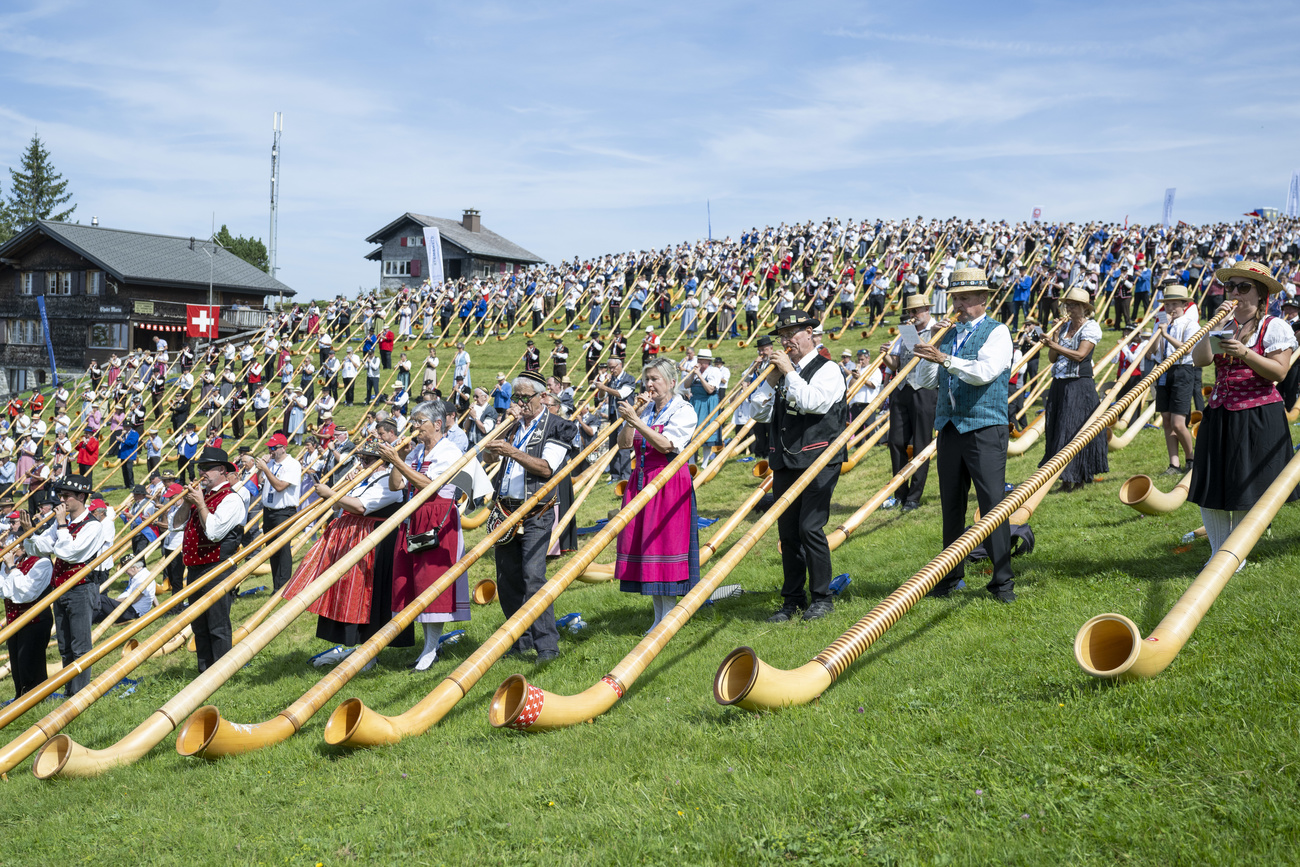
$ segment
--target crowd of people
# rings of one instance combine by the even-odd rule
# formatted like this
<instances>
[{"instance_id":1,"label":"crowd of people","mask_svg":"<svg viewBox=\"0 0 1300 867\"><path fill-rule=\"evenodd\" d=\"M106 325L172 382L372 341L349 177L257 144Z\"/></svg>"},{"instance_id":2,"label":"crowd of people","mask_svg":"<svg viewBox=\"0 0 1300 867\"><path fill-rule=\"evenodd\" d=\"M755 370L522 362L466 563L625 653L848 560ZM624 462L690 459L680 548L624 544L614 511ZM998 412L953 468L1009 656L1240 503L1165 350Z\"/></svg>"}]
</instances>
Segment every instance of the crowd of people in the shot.
<instances>
[{"instance_id":1,"label":"crowd of people","mask_svg":"<svg viewBox=\"0 0 1300 867\"><path fill-rule=\"evenodd\" d=\"M1197 343L1155 387L1173 473L1194 469L1190 498L1200 505L1215 550L1291 455L1286 411L1297 397L1290 362L1300 324L1300 225L1293 221L1160 228L918 220L823 222L745 232L739 240L709 241L403 290L385 300L374 293L275 313L253 340L172 351L166 342L88 367L85 387L12 399L0 427L0 483L5 497L31 495L24 510L1 507L10 537L33 531L6 559L0 585L10 622L79 573L79 585L9 640L18 694L44 679L44 653L52 628L65 665L88 651L95 618L144 616L154 603L152 576L135 562L126 596L112 599L97 588L111 572L118 525L139 530L132 552L158 539L164 552L180 551L162 575L170 589L218 586L237 568L235 553L260 531L269 537L313 502L355 484L295 571L287 532L270 562L274 588L295 596L412 497L438 482L440 489L313 604L318 637L335 646L314 662L335 664L433 586L464 553L460 501L493 503L489 527L533 503L494 551L500 606L510 617L545 583L547 560L574 548L573 530L553 538L575 493L567 476L579 451L599 439L627 504L685 453L702 465L714 456L722 425L701 436L709 421L754 422L754 453L769 462L776 498L789 489L894 375L904 376L888 402L888 441L894 471L934 441L945 545L965 531L970 486L985 514L1004 497L1008 438L1025 406L1016 393L1038 365L1019 365L1040 342L1051 368L1044 412L1046 462L1072 440L1100 405L1092 360L1108 326L1129 333L1119 367L1131 380L1182 348L1222 303L1234 305L1227 329ZM651 630L700 577L696 500L689 467L681 463L619 535L614 576L623 591L651 597ZM834 611L826 526L845 453L841 447L778 520L785 576L773 622L818 619ZM444 626L470 618L469 586L463 574L417 614L424 640L413 667L424 671L435 663ZM529 334L517 373L475 386L466 338L510 333L522 323ZM200 672L231 648L230 593L222 593L194 623ZM878 370L865 347L833 359L824 338L879 324L897 314L899 335L881 346ZM545 663L560 653L558 629L549 606L510 649ZM1063 492L1085 486L1108 467L1106 441L1098 435L1070 462L1061 477ZM762 380L745 401L726 405L733 372L722 362L722 338L756 335L735 385ZM990 536L993 599L1015 601L1008 527ZM129 501L116 513L95 489L94 473L105 452L119 461ZM397 344L424 338L458 341L447 371L434 351L413 363ZM885 505L921 509L928 476L923 468ZM1195 442L1187 420L1202 398L1197 372L1213 364L1214 381ZM480 443L469 478L436 480ZM958 564L930 593L947 597L965 576ZM563 315L547 359L537 345L552 318ZM638 370L629 370L626 328L641 339ZM585 369L575 384L567 341L579 342ZM337 408L360 405L352 430L334 421ZM565 476L541 503L535 497L557 473ZM1136 322L1153 309L1156 323L1142 334ZM68 684L72 693L89 682L88 668ZM305 335L315 354L291 354ZM142 485L133 476L140 456L147 467ZM409 629L392 646L416 643ZM754 335L769 318L775 330Z\"/></svg>"}]
</instances>

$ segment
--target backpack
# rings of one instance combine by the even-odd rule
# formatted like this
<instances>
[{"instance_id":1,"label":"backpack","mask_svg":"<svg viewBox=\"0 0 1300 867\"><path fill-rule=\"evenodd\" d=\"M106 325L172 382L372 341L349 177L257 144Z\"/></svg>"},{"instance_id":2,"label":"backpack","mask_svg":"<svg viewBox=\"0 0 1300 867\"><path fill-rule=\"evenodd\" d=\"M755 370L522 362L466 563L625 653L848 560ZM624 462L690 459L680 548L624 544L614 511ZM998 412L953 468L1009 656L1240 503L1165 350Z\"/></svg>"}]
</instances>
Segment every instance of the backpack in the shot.
<instances>
[{"instance_id":1,"label":"backpack","mask_svg":"<svg viewBox=\"0 0 1300 867\"><path fill-rule=\"evenodd\" d=\"M1031 527L1027 525L1021 525L1011 524L1011 546L1010 555L1014 557L1033 552L1035 544L1035 537ZM968 556L968 561L976 562L990 559L984 544L980 544Z\"/></svg>"}]
</instances>

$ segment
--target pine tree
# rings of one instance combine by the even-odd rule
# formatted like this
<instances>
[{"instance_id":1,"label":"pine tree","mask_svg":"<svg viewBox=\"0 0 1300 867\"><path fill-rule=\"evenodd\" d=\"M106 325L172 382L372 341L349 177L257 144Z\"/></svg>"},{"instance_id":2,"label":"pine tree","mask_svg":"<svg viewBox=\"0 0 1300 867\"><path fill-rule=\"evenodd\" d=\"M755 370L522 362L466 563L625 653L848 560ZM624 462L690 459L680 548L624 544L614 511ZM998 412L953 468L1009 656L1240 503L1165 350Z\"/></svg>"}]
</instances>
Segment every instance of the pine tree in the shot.
<instances>
[{"instance_id":1,"label":"pine tree","mask_svg":"<svg viewBox=\"0 0 1300 867\"><path fill-rule=\"evenodd\" d=\"M266 247L260 239L232 235L224 223L215 237L216 242L229 251L263 271L269 272L269 256Z\"/></svg>"},{"instance_id":2,"label":"pine tree","mask_svg":"<svg viewBox=\"0 0 1300 867\"><path fill-rule=\"evenodd\" d=\"M68 182L49 163L49 153L35 133L22 159L22 172L10 169L11 181L11 190L8 201L8 220L14 228L20 228L39 219L46 219L61 222L66 221L75 210L76 205L55 214L56 209L71 200L72 195L66 192Z\"/></svg>"}]
</instances>

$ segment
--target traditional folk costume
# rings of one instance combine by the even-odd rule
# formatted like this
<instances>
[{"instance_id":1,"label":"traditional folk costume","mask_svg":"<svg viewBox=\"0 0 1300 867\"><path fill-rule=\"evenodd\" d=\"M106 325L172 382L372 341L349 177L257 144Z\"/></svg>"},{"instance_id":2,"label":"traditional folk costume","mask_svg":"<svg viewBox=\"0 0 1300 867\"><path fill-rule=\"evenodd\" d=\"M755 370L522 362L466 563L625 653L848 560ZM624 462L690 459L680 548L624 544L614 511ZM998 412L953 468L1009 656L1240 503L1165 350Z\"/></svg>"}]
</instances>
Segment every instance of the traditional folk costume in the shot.
<instances>
[{"instance_id":1,"label":"traditional folk costume","mask_svg":"<svg viewBox=\"0 0 1300 867\"><path fill-rule=\"evenodd\" d=\"M1083 361L1075 362L1062 355L1053 363L1052 380L1045 403L1045 452L1039 466L1043 466L1072 440L1096 410L1100 402L1093 377L1092 355L1092 350ZM1061 472L1060 480L1069 486L1091 483L1096 476L1108 471L1108 449L1105 434L1097 434ZM1102 338L1102 329L1090 317L1077 327L1070 323L1066 326L1073 331L1060 337L1058 343L1074 351L1084 341L1093 343L1093 351Z\"/></svg>"},{"instance_id":2,"label":"traditional folk costume","mask_svg":"<svg viewBox=\"0 0 1300 867\"><path fill-rule=\"evenodd\" d=\"M24 542L24 550L30 555L54 557L50 585L50 591L58 589L98 555L102 546L100 524L87 509L77 521L70 519L66 527L61 528L52 520L43 532L35 533ZM99 583L107 578L103 571L97 570L81 578L73 589L66 592L53 603L55 632L63 665L67 666L92 649L91 631L94 602ZM55 485L55 491L67 491L89 495L91 485L84 476L73 475ZM67 683L65 691L69 697L90 683L92 670L88 667Z\"/></svg>"},{"instance_id":3,"label":"traditional folk costume","mask_svg":"<svg viewBox=\"0 0 1300 867\"><path fill-rule=\"evenodd\" d=\"M191 599L190 605L201 604L195 601L229 576L236 567L232 557L241 545L243 524L247 513L242 499L224 481L203 496L209 515L206 522L199 521L197 511L191 508L185 524L182 540L182 559L187 571L187 584L202 583L203 587ZM197 661L200 674L232 648L232 630L230 621L231 593L220 594L192 623L197 647ZM235 471L224 451L207 445L197 460L200 467L213 463L223 464L230 472ZM276 541L287 545L289 540L283 538Z\"/></svg>"},{"instance_id":4,"label":"traditional folk costume","mask_svg":"<svg viewBox=\"0 0 1300 867\"><path fill-rule=\"evenodd\" d=\"M668 598L684 596L700 578L697 510L689 467L684 463L618 535L615 574L621 590L654 597L656 624L672 606ZM642 420L652 429L670 440L674 450L666 455L648 443L639 431L634 433L632 449L637 460L624 493L624 507L665 469L689 442L696 428L697 418L694 409L680 398L674 397L658 412L652 402L641 414Z\"/></svg>"},{"instance_id":5,"label":"traditional folk costume","mask_svg":"<svg viewBox=\"0 0 1300 867\"><path fill-rule=\"evenodd\" d=\"M335 644L353 647L366 641L388 622L392 614L393 555L398 533L396 529L389 533L343 576L308 608L318 616L316 637ZM310 550L284 593L285 599L293 598L329 567L353 549L381 523L399 509L404 499L404 491L391 491L389 485L390 468L382 464L351 495L362 503L366 514L358 515L345 511L327 526L322 537ZM411 647L413 632L409 626L390 646Z\"/></svg>"},{"instance_id":6,"label":"traditional folk costume","mask_svg":"<svg viewBox=\"0 0 1300 867\"><path fill-rule=\"evenodd\" d=\"M15 689L15 698L20 697L47 679L46 653L54 620L49 606L43 606L39 614L30 622L11 636L6 642ZM14 568L0 574L0 594L4 599L6 625L12 623L48 594L53 574L53 564L48 558L28 556L17 561Z\"/></svg>"}]
</instances>

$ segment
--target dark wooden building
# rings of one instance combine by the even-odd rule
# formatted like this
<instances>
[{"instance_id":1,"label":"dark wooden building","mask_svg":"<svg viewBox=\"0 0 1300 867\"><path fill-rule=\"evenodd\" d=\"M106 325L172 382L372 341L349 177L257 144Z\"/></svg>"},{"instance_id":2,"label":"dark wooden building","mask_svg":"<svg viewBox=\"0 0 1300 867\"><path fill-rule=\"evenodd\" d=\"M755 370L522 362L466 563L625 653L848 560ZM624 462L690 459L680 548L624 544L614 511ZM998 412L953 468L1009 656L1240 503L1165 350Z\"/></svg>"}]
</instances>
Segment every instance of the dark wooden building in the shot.
<instances>
[{"instance_id":1,"label":"dark wooden building","mask_svg":"<svg viewBox=\"0 0 1300 867\"><path fill-rule=\"evenodd\" d=\"M417 285L427 278L428 262L423 233L425 227L438 228L441 240L445 279L453 279L519 272L529 265L544 264L544 260L483 226L478 210L468 209L459 221L408 212L367 238L368 243L381 245L365 257L381 264L379 288L388 290Z\"/></svg>"},{"instance_id":2,"label":"dark wooden building","mask_svg":"<svg viewBox=\"0 0 1300 867\"><path fill-rule=\"evenodd\" d=\"M48 355L38 308L38 296L44 296L51 340L60 375L81 373L92 358L103 360L137 347L153 349L153 337L162 335L175 350L185 338L187 304L207 304L211 285L211 304L221 306L220 331L222 337L259 327L267 319L266 300L293 296L295 291L210 241L48 221L36 221L0 247L0 364L5 370L0 390L21 391L51 382Z\"/></svg>"}]
</instances>

